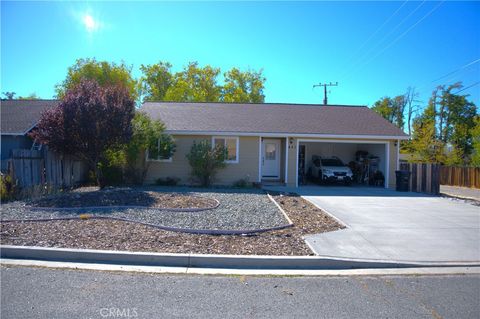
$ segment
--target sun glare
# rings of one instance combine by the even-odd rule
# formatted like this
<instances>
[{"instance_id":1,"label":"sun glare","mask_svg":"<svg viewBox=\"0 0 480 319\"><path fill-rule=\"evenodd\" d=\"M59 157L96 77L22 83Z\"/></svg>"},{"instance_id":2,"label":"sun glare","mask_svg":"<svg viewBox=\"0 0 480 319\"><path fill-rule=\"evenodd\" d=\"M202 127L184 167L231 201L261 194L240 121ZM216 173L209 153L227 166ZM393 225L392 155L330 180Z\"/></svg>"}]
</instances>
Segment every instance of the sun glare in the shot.
<instances>
[{"instance_id":1,"label":"sun glare","mask_svg":"<svg viewBox=\"0 0 480 319\"><path fill-rule=\"evenodd\" d=\"M92 32L93 31L97 28L97 24L96 22L91 15L87 14L83 17L83 22L85 27L88 32Z\"/></svg>"}]
</instances>

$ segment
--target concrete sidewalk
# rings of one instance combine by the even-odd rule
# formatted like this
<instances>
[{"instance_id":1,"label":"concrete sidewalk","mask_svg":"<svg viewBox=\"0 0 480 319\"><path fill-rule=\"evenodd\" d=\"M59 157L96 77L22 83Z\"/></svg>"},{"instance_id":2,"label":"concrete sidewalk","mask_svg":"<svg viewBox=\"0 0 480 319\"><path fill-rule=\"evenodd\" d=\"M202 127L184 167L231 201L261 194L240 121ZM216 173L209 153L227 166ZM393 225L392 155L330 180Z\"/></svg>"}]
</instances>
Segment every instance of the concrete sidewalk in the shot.
<instances>
[{"instance_id":1,"label":"concrete sidewalk","mask_svg":"<svg viewBox=\"0 0 480 319\"><path fill-rule=\"evenodd\" d=\"M480 207L446 198L436 197L414 193L402 193L379 188L327 187L300 187L297 192L305 198L337 218L347 225L346 229L328 233L307 236L306 241L318 255L342 258L362 258L419 262L436 262L447 261L467 262L480 261Z\"/></svg>"}]
</instances>

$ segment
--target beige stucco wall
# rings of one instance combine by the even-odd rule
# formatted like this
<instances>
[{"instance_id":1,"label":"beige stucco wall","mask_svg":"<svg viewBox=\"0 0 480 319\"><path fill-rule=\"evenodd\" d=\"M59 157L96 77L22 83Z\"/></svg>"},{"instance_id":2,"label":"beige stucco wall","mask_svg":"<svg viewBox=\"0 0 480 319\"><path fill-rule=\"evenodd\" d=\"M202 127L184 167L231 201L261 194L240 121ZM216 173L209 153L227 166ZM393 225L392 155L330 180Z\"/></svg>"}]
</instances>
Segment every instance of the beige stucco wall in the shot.
<instances>
[{"instance_id":1,"label":"beige stucco wall","mask_svg":"<svg viewBox=\"0 0 480 319\"><path fill-rule=\"evenodd\" d=\"M296 185L297 156L297 140L295 137L289 149L288 162L288 180L287 185L293 187ZM385 140L384 142L389 142L389 173L388 188L395 188L395 174L397 159L397 150L395 145L394 145L396 141L389 141ZM330 142L334 142L340 140L350 140L355 143L353 139L321 139ZM362 139L358 141L367 142L379 142L379 140ZM300 138L303 140L310 140L314 141L315 139Z\"/></svg>"},{"instance_id":2,"label":"beige stucco wall","mask_svg":"<svg viewBox=\"0 0 480 319\"><path fill-rule=\"evenodd\" d=\"M186 136L178 135L174 137L177 146L171 162L164 162L152 161L148 170L146 184L154 183L157 178L175 177L180 179L180 184L191 184L190 175L191 169L186 156L190 149L194 141L200 141L204 139L211 141L212 136ZM248 178L252 182L258 182L259 164L259 137L239 137L239 163L230 163L223 169L219 170L217 175L215 184L222 185L229 185L242 178ZM295 187L296 183L297 157L297 139L293 137L293 143L289 143L289 140L282 139L281 175L281 179L285 181L285 155L284 148L288 146L288 168L287 185ZM388 185L391 189L395 187L395 174L397 159L396 141L389 141L389 172L390 170ZM334 142L342 139L321 139L330 142ZM378 140L358 140L364 142L378 142ZM305 137L300 140L307 140ZM313 141L316 139L307 139Z\"/></svg>"},{"instance_id":3,"label":"beige stucco wall","mask_svg":"<svg viewBox=\"0 0 480 319\"><path fill-rule=\"evenodd\" d=\"M190 176L191 168L186 157L189 152L194 141L198 142L205 139L211 141L212 136L192 136L174 135L176 146L176 151L173 156L171 162L165 162L151 161L147 175L146 184L154 183L159 178L174 177L180 179L180 184L191 184ZM247 178L252 182L257 182L258 178L259 152L259 137L239 137L239 159L238 163L228 163L225 168L219 170L216 176L215 184L224 185L229 185L238 180L243 178Z\"/></svg>"}]
</instances>

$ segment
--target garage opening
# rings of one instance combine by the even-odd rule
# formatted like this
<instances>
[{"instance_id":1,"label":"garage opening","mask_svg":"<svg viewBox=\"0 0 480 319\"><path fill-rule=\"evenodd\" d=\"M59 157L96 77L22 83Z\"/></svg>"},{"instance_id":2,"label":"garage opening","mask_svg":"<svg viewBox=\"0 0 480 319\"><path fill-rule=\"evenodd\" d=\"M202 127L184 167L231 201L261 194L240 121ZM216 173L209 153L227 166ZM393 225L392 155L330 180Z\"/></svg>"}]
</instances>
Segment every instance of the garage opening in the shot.
<instances>
[{"instance_id":1,"label":"garage opening","mask_svg":"<svg viewBox=\"0 0 480 319\"><path fill-rule=\"evenodd\" d=\"M298 185L311 185L315 184L326 185L344 185L371 186L386 187L389 175L388 168L388 144L383 142L376 143L368 142L306 141L300 141L298 151Z\"/></svg>"}]
</instances>

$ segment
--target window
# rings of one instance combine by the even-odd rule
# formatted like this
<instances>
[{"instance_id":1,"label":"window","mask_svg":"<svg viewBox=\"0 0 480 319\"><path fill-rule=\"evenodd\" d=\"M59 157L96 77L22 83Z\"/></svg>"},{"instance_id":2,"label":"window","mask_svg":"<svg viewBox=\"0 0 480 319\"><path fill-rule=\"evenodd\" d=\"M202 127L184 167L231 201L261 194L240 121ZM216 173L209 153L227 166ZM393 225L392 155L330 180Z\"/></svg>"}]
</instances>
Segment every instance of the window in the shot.
<instances>
[{"instance_id":1,"label":"window","mask_svg":"<svg viewBox=\"0 0 480 319\"><path fill-rule=\"evenodd\" d=\"M228 153L227 158L225 162L228 163L238 163L239 161L238 157L239 147L239 138L237 137L213 137L213 140L212 145L216 146L217 145L223 146L227 149Z\"/></svg>"},{"instance_id":2,"label":"window","mask_svg":"<svg viewBox=\"0 0 480 319\"><path fill-rule=\"evenodd\" d=\"M155 159L155 157L153 158L150 157L149 150L147 150L146 153L146 160L149 161L169 162L172 162L172 157L167 158L163 156L160 154L159 153ZM157 146L159 150L160 148L160 139L158 139L158 144Z\"/></svg>"},{"instance_id":3,"label":"window","mask_svg":"<svg viewBox=\"0 0 480 319\"><path fill-rule=\"evenodd\" d=\"M266 143L265 146L265 159L268 160L275 160L276 158L276 144L270 143Z\"/></svg>"}]
</instances>

